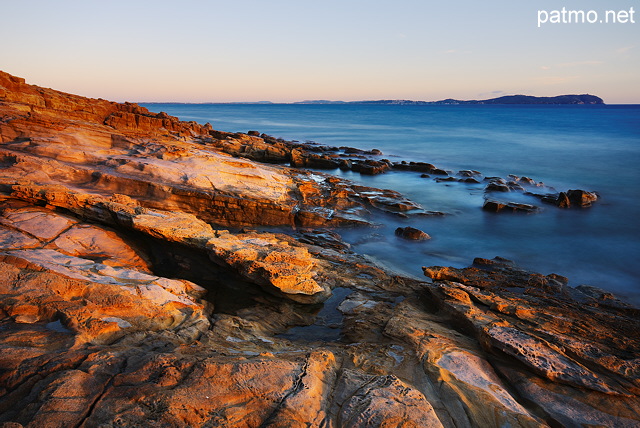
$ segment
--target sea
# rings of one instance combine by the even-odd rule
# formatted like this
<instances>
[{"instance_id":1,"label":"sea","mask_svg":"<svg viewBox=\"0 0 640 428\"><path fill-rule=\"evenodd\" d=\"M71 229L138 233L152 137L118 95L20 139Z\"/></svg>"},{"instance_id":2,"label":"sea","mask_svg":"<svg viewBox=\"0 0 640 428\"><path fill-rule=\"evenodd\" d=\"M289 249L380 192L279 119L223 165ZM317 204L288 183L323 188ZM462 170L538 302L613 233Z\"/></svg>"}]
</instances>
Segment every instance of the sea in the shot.
<instances>
[{"instance_id":1,"label":"sea","mask_svg":"<svg viewBox=\"0 0 640 428\"><path fill-rule=\"evenodd\" d=\"M373 105L351 104L161 104L142 104L154 112L164 111L183 120L210 122L215 129L232 132L259 131L279 138L329 145L381 150L387 160L428 162L449 171L478 170L485 176L526 176L561 191L580 189L597 192L600 198L592 207L583 209L560 209L514 192L508 195L512 201L534 203L543 209L535 214L491 213L482 210L485 183L437 182L414 172L392 171L374 176L342 171L325 171L365 185L399 191L428 210L446 212L445 216L400 218L396 216L380 216L378 228L342 229L338 231L354 250L389 268L408 275L422 277L422 266L468 267L475 257L490 258L498 256L512 260L523 268L544 274L554 273L568 277L570 286L588 284L611 292L640 308L640 105ZM430 241L414 242L395 237L394 230L402 226L414 226L431 235Z\"/></svg>"}]
</instances>

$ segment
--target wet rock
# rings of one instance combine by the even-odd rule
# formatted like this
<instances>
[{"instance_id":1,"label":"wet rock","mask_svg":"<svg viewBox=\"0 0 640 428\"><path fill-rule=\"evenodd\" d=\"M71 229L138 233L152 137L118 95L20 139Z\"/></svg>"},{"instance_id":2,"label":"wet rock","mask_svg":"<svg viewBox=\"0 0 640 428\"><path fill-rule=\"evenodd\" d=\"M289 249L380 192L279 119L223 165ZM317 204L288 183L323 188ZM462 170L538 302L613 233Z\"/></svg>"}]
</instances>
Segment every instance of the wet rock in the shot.
<instances>
[{"instance_id":1,"label":"wet rock","mask_svg":"<svg viewBox=\"0 0 640 428\"><path fill-rule=\"evenodd\" d=\"M560 192L558 195L556 201L552 200L552 202L556 204L558 207L563 208L568 208L571 206L571 202L568 196L565 192Z\"/></svg>"},{"instance_id":2,"label":"wet rock","mask_svg":"<svg viewBox=\"0 0 640 428\"><path fill-rule=\"evenodd\" d=\"M588 192L583 190L568 190L567 196L573 206L584 207L590 207L598 198L596 194L592 192Z\"/></svg>"},{"instance_id":3,"label":"wet rock","mask_svg":"<svg viewBox=\"0 0 640 428\"><path fill-rule=\"evenodd\" d=\"M530 185L535 186L536 184L535 180L532 179L528 177L520 177L519 182Z\"/></svg>"},{"instance_id":4,"label":"wet rock","mask_svg":"<svg viewBox=\"0 0 640 428\"><path fill-rule=\"evenodd\" d=\"M474 260L473 266L461 269L446 267L422 267L425 275L435 280L445 280L458 282L478 288L525 288L526 292L531 294L558 293L564 290L568 281L567 278L552 274L546 276L520 269L512 261L497 257L491 260L480 258Z\"/></svg>"},{"instance_id":5,"label":"wet rock","mask_svg":"<svg viewBox=\"0 0 640 428\"><path fill-rule=\"evenodd\" d=\"M383 173L389 169L389 165L385 162L372 160L367 160L360 162L353 162L351 168L353 171L368 175L373 175Z\"/></svg>"},{"instance_id":6,"label":"wet rock","mask_svg":"<svg viewBox=\"0 0 640 428\"><path fill-rule=\"evenodd\" d=\"M395 230L395 234L405 239L411 240L415 240L419 241L431 239L431 237L426 233L418 229L412 227L406 226L408 227L400 227Z\"/></svg>"},{"instance_id":7,"label":"wet rock","mask_svg":"<svg viewBox=\"0 0 640 428\"><path fill-rule=\"evenodd\" d=\"M519 184L518 182L514 181L508 181L506 184L511 191L519 191L523 192L524 191L524 187Z\"/></svg>"},{"instance_id":8,"label":"wet rock","mask_svg":"<svg viewBox=\"0 0 640 428\"><path fill-rule=\"evenodd\" d=\"M502 202L491 200L486 200L483 206L483 210L493 212L508 212L531 213L535 213L539 211L539 208L533 205L529 204L510 202Z\"/></svg>"},{"instance_id":9,"label":"wet rock","mask_svg":"<svg viewBox=\"0 0 640 428\"><path fill-rule=\"evenodd\" d=\"M300 168L300 167L320 169L337 169L340 165L340 161L327 155L321 155L313 153L307 154L298 149L291 150L291 166Z\"/></svg>"},{"instance_id":10,"label":"wet rock","mask_svg":"<svg viewBox=\"0 0 640 428\"><path fill-rule=\"evenodd\" d=\"M541 194L535 193L528 193L529 195L537 197L546 203L554 205L560 208L568 208L572 207L585 208L590 207L598 198L597 194L593 192L589 192L582 190L569 190L565 192Z\"/></svg>"},{"instance_id":11,"label":"wet rock","mask_svg":"<svg viewBox=\"0 0 640 428\"><path fill-rule=\"evenodd\" d=\"M434 179L436 180L434 181L439 182L455 182L459 181L457 178L453 177L448 177L444 178L438 177Z\"/></svg>"},{"instance_id":12,"label":"wet rock","mask_svg":"<svg viewBox=\"0 0 640 428\"><path fill-rule=\"evenodd\" d=\"M422 162L409 162L403 161L392 164L394 169L405 170L420 172L430 173L437 168L433 164Z\"/></svg>"},{"instance_id":13,"label":"wet rock","mask_svg":"<svg viewBox=\"0 0 640 428\"><path fill-rule=\"evenodd\" d=\"M316 229L314 230L301 230L298 241L308 244L315 245L325 248L329 248L341 252L345 252L350 250L350 244L344 242L339 234L333 231L325 229L321 230Z\"/></svg>"},{"instance_id":14,"label":"wet rock","mask_svg":"<svg viewBox=\"0 0 640 428\"><path fill-rule=\"evenodd\" d=\"M481 182L476 179L476 178L468 177L470 178L461 179L460 181L462 182L474 184L478 184Z\"/></svg>"},{"instance_id":15,"label":"wet rock","mask_svg":"<svg viewBox=\"0 0 640 428\"><path fill-rule=\"evenodd\" d=\"M504 179L498 178L497 179L493 179L489 182L485 188L485 192L508 192L511 190Z\"/></svg>"},{"instance_id":16,"label":"wet rock","mask_svg":"<svg viewBox=\"0 0 640 428\"><path fill-rule=\"evenodd\" d=\"M351 170L352 166L352 165L351 161L343 159L341 159L338 166L340 169L344 171Z\"/></svg>"}]
</instances>

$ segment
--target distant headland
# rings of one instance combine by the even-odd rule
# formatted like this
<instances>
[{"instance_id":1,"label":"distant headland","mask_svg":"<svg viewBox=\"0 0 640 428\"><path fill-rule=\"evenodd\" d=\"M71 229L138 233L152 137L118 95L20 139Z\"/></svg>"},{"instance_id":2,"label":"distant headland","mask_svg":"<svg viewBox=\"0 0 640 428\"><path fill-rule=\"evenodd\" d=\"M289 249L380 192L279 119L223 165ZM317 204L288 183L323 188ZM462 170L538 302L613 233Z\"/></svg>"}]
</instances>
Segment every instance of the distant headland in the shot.
<instances>
[{"instance_id":1,"label":"distant headland","mask_svg":"<svg viewBox=\"0 0 640 428\"><path fill-rule=\"evenodd\" d=\"M319 100L310 100L298 102L293 104L363 104L386 105L479 105L483 104L494 105L502 104L503 105L528 104L543 105L565 105L569 104L576 105L585 105L604 104L604 101L599 97L588 94L580 95L562 95L551 97L541 97L522 95L513 95L503 96L496 98L481 100L467 100L447 99L436 101L393 100L352 101L351 102Z\"/></svg>"}]
</instances>

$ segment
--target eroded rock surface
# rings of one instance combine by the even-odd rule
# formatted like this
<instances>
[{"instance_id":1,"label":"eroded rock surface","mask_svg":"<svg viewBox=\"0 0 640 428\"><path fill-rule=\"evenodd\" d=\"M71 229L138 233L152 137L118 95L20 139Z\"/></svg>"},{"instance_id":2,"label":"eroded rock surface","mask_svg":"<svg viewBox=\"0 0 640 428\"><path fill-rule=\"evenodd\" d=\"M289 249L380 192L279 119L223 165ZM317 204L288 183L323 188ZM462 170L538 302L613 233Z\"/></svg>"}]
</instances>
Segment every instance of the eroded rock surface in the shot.
<instances>
[{"instance_id":1,"label":"eroded rock surface","mask_svg":"<svg viewBox=\"0 0 640 428\"><path fill-rule=\"evenodd\" d=\"M0 72L0 427L115 427L126 426L201 427L481 427L594 426L631 427L640 425L640 312L595 286L569 287L567 278L528 272L503 259L478 259L467 269L432 267L423 269L432 280L409 278L374 265L368 258L354 253L335 230L318 227L367 223L366 210L410 213L420 208L395 192L357 186L333 177L234 158L219 151L247 153L263 162L279 162L288 156L274 144L260 152L255 144L236 145L235 141L268 136L227 135L199 124L149 112L135 105L87 99L24 84L23 80ZM314 225L288 234L226 227L272 225ZM405 163L400 168L445 175L430 164ZM337 148L366 165L359 156L380 156ZM477 171L460 171L458 180L479 178Z\"/></svg>"},{"instance_id":2,"label":"eroded rock surface","mask_svg":"<svg viewBox=\"0 0 640 428\"><path fill-rule=\"evenodd\" d=\"M84 98L26 84L23 80L0 72L0 143L0 185L7 190L14 185L55 185L75 191L104 196L118 193L131 197L144 207L189 212L206 221L222 225L290 225L325 226L366 223L368 209L379 209L390 212L421 211L420 207L395 192L355 186L343 180L282 167L264 165L232 157L216 149L218 138L227 138L207 125L181 121L164 113L156 114L134 104L122 104ZM372 195L379 195L372 203Z\"/></svg>"}]
</instances>

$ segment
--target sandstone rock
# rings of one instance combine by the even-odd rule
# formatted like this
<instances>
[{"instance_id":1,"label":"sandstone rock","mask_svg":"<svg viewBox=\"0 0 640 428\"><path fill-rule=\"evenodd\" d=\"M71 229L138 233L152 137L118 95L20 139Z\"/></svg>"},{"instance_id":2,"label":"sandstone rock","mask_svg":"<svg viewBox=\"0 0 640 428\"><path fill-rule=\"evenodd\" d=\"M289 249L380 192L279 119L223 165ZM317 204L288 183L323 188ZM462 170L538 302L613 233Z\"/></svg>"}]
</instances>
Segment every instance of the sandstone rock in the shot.
<instances>
[{"instance_id":1,"label":"sandstone rock","mask_svg":"<svg viewBox=\"0 0 640 428\"><path fill-rule=\"evenodd\" d=\"M580 207L588 207L592 205L592 203L598 199L597 195L595 193L582 190L568 190L567 195L568 199L571 201L572 205L576 205Z\"/></svg>"},{"instance_id":2,"label":"sandstone rock","mask_svg":"<svg viewBox=\"0 0 640 428\"><path fill-rule=\"evenodd\" d=\"M35 248L41 246L41 242L35 238L21 232L0 226L0 247L7 250L14 249L31 248Z\"/></svg>"},{"instance_id":3,"label":"sandstone rock","mask_svg":"<svg viewBox=\"0 0 640 428\"><path fill-rule=\"evenodd\" d=\"M640 373L633 358L629 359L628 349L638 346L640 338L633 332L639 322L638 311L627 307L610 307L601 304L595 299L585 302L584 295L568 288L566 278L550 275L545 277L527 272L502 259L491 260L477 259L474 267L462 269L430 267L425 269L425 273L438 281L440 288L434 291L442 303L442 307L460 324L475 331L480 343L488 350L496 350L498 359L508 355L520 361L530 369L535 375L501 363L500 368L530 397L536 397L555 419L565 421L574 398L580 396L592 405L591 410L581 416L593 425L611 417L612 411L626 413L620 409L639 406L635 392L640 384ZM611 343L612 337L620 337L619 329L624 325L624 342ZM550 405L549 401L554 395L558 405ZM585 311L589 313L589 320L582 319ZM606 406L600 405L603 401L609 402ZM586 400L585 393L593 398ZM579 393L571 387L581 389Z\"/></svg>"},{"instance_id":4,"label":"sandstone rock","mask_svg":"<svg viewBox=\"0 0 640 428\"><path fill-rule=\"evenodd\" d=\"M394 169L414 171L418 172L433 173L437 168L433 164L421 162L409 162L403 161L401 162L397 162L392 165Z\"/></svg>"},{"instance_id":5,"label":"sandstone rock","mask_svg":"<svg viewBox=\"0 0 640 428\"><path fill-rule=\"evenodd\" d=\"M504 179L498 178L500 179L495 179L490 181L485 188L486 193L487 192L508 192L511 190Z\"/></svg>"},{"instance_id":6,"label":"sandstone rock","mask_svg":"<svg viewBox=\"0 0 640 428\"><path fill-rule=\"evenodd\" d=\"M78 221L65 216L55 215L46 209L30 208L16 210L6 209L0 219L0 223L10 226L34 237L44 242L49 241L58 236Z\"/></svg>"},{"instance_id":7,"label":"sandstone rock","mask_svg":"<svg viewBox=\"0 0 640 428\"><path fill-rule=\"evenodd\" d=\"M610 394L615 394L616 391L607 386L606 382L599 378L589 370L562 354L551 349L548 344L512 327L494 326L485 331L492 345L498 349L517 358L535 370L551 380L556 380Z\"/></svg>"},{"instance_id":8,"label":"sandstone rock","mask_svg":"<svg viewBox=\"0 0 640 428\"><path fill-rule=\"evenodd\" d=\"M197 302L195 296L202 296L204 289L181 280L169 280L125 269L113 268L84 259L67 256L52 250L19 250L0 253L0 268L3 272L0 288L3 295L2 310L19 323L52 322L61 317L65 326L77 333L77 341L104 343L121 337L129 331L144 329L154 330L171 328L186 329L193 327L201 331L208 326L204 306Z\"/></svg>"},{"instance_id":9,"label":"sandstone rock","mask_svg":"<svg viewBox=\"0 0 640 428\"><path fill-rule=\"evenodd\" d=\"M418 229L408 226L403 228L401 227L397 228L395 232L396 235L409 240L417 240L419 241L431 239L431 237L426 233Z\"/></svg>"},{"instance_id":10,"label":"sandstone rock","mask_svg":"<svg viewBox=\"0 0 640 428\"><path fill-rule=\"evenodd\" d=\"M590 207L598 198L597 193L589 192L582 190L568 190L567 192L540 194L530 193L530 194L539 198L544 202L558 206L560 208L565 208L576 207L583 208Z\"/></svg>"},{"instance_id":11,"label":"sandstone rock","mask_svg":"<svg viewBox=\"0 0 640 428\"><path fill-rule=\"evenodd\" d=\"M354 222L348 210L363 208L363 198L352 189L348 182L317 182L285 168L260 165L221 154L219 149L231 154L270 163L291 162L297 146L284 140L239 134L220 133L192 122L183 122L166 114L154 114L134 104L120 104L80 97L26 85L22 80L3 74L2 86L6 85L7 90L0 105L1 158L0 181L1 185L15 185L18 178L42 185L55 184L105 196L116 193L130 197L145 207L185 211L217 224L238 226L255 224L320 226L367 222L361 218ZM309 151L299 153L307 167L338 167L339 159L327 154L313 154ZM302 201L302 187L312 187L324 197ZM20 110L32 104L36 107L27 114Z\"/></svg>"},{"instance_id":12,"label":"sandstone rock","mask_svg":"<svg viewBox=\"0 0 640 428\"><path fill-rule=\"evenodd\" d=\"M478 184L481 182L476 179L477 178L470 177L468 178L467 178L460 180L462 182L474 184Z\"/></svg>"},{"instance_id":13,"label":"sandstone rock","mask_svg":"<svg viewBox=\"0 0 640 428\"><path fill-rule=\"evenodd\" d=\"M415 426L432 427L442 427L441 423L430 404L420 392L412 388L393 376L370 379L365 385L358 390L341 405L340 422L342 426L359 427L382 426L407 427Z\"/></svg>"},{"instance_id":14,"label":"sandstone rock","mask_svg":"<svg viewBox=\"0 0 640 428\"><path fill-rule=\"evenodd\" d=\"M351 169L352 168L352 164L351 161L343 159L339 161L338 167L342 170L346 171Z\"/></svg>"},{"instance_id":15,"label":"sandstone rock","mask_svg":"<svg viewBox=\"0 0 640 428\"><path fill-rule=\"evenodd\" d=\"M373 175L382 173L388 170L389 166L386 162L371 160L367 160L362 162L353 162L351 168L353 171L368 175Z\"/></svg>"},{"instance_id":16,"label":"sandstone rock","mask_svg":"<svg viewBox=\"0 0 640 428\"><path fill-rule=\"evenodd\" d=\"M133 268L139 271L150 273L148 262L139 255L140 251L132 248L116 233L112 231L92 225L81 225L75 225L52 241L51 247L55 246L60 252L73 256L94 260L98 260L107 265Z\"/></svg>"},{"instance_id":17,"label":"sandstone rock","mask_svg":"<svg viewBox=\"0 0 640 428\"><path fill-rule=\"evenodd\" d=\"M565 192L560 192L557 197L557 198L554 202L558 207L563 208L568 208L571 206L571 202L568 196Z\"/></svg>"},{"instance_id":18,"label":"sandstone rock","mask_svg":"<svg viewBox=\"0 0 640 428\"><path fill-rule=\"evenodd\" d=\"M539 208L533 205L529 204L510 202L501 202L487 199L483 206L483 210L493 212L512 212L533 213L538 212Z\"/></svg>"}]
</instances>

